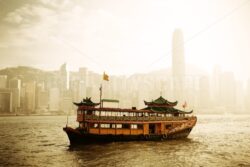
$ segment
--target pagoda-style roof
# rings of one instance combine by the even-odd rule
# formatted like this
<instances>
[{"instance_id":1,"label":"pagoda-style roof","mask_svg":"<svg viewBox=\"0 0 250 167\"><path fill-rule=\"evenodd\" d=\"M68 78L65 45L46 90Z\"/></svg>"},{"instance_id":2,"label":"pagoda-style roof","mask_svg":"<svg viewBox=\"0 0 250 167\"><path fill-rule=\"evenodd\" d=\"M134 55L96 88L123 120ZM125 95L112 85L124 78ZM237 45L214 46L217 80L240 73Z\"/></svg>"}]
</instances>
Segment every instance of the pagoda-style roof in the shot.
<instances>
[{"instance_id":1,"label":"pagoda-style roof","mask_svg":"<svg viewBox=\"0 0 250 167\"><path fill-rule=\"evenodd\" d=\"M77 106L89 106L94 107L100 104L101 103L96 103L92 102L91 97L87 98L89 97L87 97L84 99L79 103L73 102L73 104L75 104Z\"/></svg>"},{"instance_id":2,"label":"pagoda-style roof","mask_svg":"<svg viewBox=\"0 0 250 167\"><path fill-rule=\"evenodd\" d=\"M147 105L149 107L171 107L176 106L178 102L176 100L175 102L171 102L167 100L161 96L158 98L159 99L153 100L150 102L144 101L145 105Z\"/></svg>"},{"instance_id":3,"label":"pagoda-style roof","mask_svg":"<svg viewBox=\"0 0 250 167\"><path fill-rule=\"evenodd\" d=\"M161 96L155 100L153 100L150 102L144 101L145 105L147 105L147 107L141 110L148 110L156 113L177 114L189 114L193 112L194 111L190 111L188 112L184 111L174 108L174 106L176 106L178 102L177 101L173 102L171 102L167 100Z\"/></svg>"},{"instance_id":4,"label":"pagoda-style roof","mask_svg":"<svg viewBox=\"0 0 250 167\"><path fill-rule=\"evenodd\" d=\"M184 111L171 107L172 108L160 107L147 107L141 110L149 110L156 113L169 114L190 114L194 111L193 110L189 111Z\"/></svg>"}]
</instances>

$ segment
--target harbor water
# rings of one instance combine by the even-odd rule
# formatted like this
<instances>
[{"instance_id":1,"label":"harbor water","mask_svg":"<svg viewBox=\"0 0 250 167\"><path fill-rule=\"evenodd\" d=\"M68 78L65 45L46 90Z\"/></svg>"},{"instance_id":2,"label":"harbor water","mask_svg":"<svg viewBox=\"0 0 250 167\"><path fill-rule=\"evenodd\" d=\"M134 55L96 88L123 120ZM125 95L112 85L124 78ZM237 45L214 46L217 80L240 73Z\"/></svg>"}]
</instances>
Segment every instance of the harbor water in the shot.
<instances>
[{"instance_id":1,"label":"harbor water","mask_svg":"<svg viewBox=\"0 0 250 167\"><path fill-rule=\"evenodd\" d=\"M152 166L156 167L161 166L182 166L187 167L196 166L201 167L212 166L229 166L250 167L250 115L199 115L197 124L187 139L165 141L143 142L123 142L100 144L95 144L83 145L76 147L69 147L69 141L62 129L66 123L66 116L22 116L0 117L0 166L9 166L13 167L26 166L51 166L55 167L84 166L117 166L121 167ZM69 125L76 126L75 117L73 116L69 118Z\"/></svg>"}]
</instances>

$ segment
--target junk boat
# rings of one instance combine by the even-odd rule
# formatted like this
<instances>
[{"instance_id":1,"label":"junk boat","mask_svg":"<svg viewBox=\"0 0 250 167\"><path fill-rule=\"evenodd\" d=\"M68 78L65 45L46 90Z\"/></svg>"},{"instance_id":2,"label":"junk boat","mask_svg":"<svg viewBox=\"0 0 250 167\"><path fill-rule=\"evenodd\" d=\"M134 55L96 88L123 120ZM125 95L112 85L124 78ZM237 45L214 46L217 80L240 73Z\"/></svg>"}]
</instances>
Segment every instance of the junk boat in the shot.
<instances>
[{"instance_id":1,"label":"junk boat","mask_svg":"<svg viewBox=\"0 0 250 167\"><path fill-rule=\"evenodd\" d=\"M78 143L91 143L102 142L125 141L141 141L162 140L184 138L188 136L195 125L198 117L190 115L194 110L187 112L175 108L178 102L170 102L161 96L157 99L149 102L144 101L146 108L140 109L133 107L130 109L126 109L110 107L103 107L103 102L120 102L117 100L101 99L99 103L95 103L89 98L85 98L79 103L73 103L78 107L77 112L77 121L80 125L76 128L72 128L66 125L63 129L67 134L71 145Z\"/></svg>"}]
</instances>

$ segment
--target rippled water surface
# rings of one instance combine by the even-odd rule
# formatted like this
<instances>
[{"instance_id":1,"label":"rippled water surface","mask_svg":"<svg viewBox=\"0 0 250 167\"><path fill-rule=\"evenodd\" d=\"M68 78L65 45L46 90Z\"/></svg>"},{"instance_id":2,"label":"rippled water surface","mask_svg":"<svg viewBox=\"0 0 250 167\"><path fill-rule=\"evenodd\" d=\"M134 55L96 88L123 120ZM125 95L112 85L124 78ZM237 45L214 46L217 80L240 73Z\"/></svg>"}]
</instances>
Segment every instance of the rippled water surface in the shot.
<instances>
[{"instance_id":1,"label":"rippled water surface","mask_svg":"<svg viewBox=\"0 0 250 167\"><path fill-rule=\"evenodd\" d=\"M197 124L187 139L179 140L152 142L135 142L83 145L78 147L70 148L68 139L62 128L65 124L66 120L66 116L54 116L0 117L0 166L68 166L117 166L121 167L126 166L190 166L239 166L241 167L250 166L250 115L232 116L208 116L200 115ZM75 117L70 117L70 124L74 124Z\"/></svg>"}]
</instances>

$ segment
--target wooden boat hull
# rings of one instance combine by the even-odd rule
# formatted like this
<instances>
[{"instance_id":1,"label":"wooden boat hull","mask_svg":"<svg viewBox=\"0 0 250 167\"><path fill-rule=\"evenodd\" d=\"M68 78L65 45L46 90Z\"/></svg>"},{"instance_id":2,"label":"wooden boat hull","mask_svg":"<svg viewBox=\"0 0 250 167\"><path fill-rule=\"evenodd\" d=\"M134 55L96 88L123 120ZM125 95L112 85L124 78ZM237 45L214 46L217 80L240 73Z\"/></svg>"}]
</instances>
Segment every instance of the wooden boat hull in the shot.
<instances>
[{"instance_id":1,"label":"wooden boat hull","mask_svg":"<svg viewBox=\"0 0 250 167\"><path fill-rule=\"evenodd\" d=\"M110 142L129 141L154 141L175 139L186 138L190 133L192 129L192 127L191 127L174 132L168 134L160 135L156 134L142 135L107 135L91 134L82 132L80 129L75 129L68 127L63 128L63 129L67 134L71 145L82 143L91 144L91 143Z\"/></svg>"}]
</instances>

